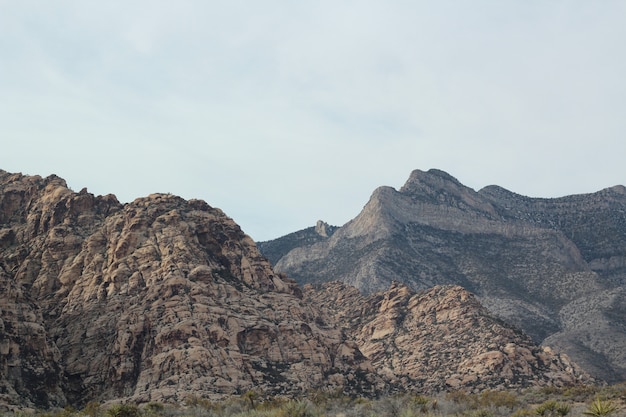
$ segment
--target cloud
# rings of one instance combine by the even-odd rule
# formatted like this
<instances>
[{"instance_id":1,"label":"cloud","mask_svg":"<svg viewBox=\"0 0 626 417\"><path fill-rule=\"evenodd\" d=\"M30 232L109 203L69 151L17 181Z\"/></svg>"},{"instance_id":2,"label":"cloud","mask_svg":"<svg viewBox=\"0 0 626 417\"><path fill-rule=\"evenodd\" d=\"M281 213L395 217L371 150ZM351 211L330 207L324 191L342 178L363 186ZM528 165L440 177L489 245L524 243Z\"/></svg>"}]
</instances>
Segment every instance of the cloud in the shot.
<instances>
[{"instance_id":1,"label":"cloud","mask_svg":"<svg viewBox=\"0 0 626 417\"><path fill-rule=\"evenodd\" d=\"M622 52L626 29L620 20L626 10L624 2L505 2L305 1L233 2L170 1L132 2L61 1L53 3L0 1L0 136L3 146L0 168L44 175L55 172L79 189L86 186L96 193L116 193L125 202L154 191L171 192L187 198L202 198L233 216L255 239L267 239L313 224L319 217L338 225L355 216L377 185L400 187L413 169L441 168L476 189L494 182L526 195L552 196L591 191L623 182L623 166L626 94L626 58Z\"/></svg>"}]
</instances>

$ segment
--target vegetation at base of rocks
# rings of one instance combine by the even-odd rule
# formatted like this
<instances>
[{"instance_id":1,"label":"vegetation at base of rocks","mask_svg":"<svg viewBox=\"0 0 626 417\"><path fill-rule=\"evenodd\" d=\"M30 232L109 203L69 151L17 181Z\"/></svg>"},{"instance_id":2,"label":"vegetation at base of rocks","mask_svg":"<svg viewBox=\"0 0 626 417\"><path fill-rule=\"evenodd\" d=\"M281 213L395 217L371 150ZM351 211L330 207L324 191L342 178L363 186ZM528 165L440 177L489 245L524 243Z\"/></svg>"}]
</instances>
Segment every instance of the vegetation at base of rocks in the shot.
<instances>
[{"instance_id":1,"label":"vegetation at base of rocks","mask_svg":"<svg viewBox=\"0 0 626 417\"><path fill-rule=\"evenodd\" d=\"M592 403L588 406L584 413L586 415L594 417L601 417L610 415L614 413L618 410L618 406L613 403L613 401L601 399L600 397L596 397Z\"/></svg>"},{"instance_id":2,"label":"vegetation at base of rocks","mask_svg":"<svg viewBox=\"0 0 626 417\"><path fill-rule=\"evenodd\" d=\"M297 399L282 397L263 397L260 393L252 391L220 401L213 401L204 398L190 397L180 404L164 404L156 402L141 405L131 404L115 404L109 405L90 402L80 411L69 407L64 409L32 412L0 413L0 417L448 417L583 417L626 416L626 383L612 386L582 386L559 388L555 387L510 391L487 390L477 393L456 391L434 396L407 393L387 396L376 399L358 398L347 396L337 391L316 391Z\"/></svg>"},{"instance_id":3,"label":"vegetation at base of rocks","mask_svg":"<svg viewBox=\"0 0 626 417\"><path fill-rule=\"evenodd\" d=\"M535 410L535 414L542 417L563 417L569 414L571 410L571 405L566 403L559 402L555 400L548 400L538 406Z\"/></svg>"}]
</instances>

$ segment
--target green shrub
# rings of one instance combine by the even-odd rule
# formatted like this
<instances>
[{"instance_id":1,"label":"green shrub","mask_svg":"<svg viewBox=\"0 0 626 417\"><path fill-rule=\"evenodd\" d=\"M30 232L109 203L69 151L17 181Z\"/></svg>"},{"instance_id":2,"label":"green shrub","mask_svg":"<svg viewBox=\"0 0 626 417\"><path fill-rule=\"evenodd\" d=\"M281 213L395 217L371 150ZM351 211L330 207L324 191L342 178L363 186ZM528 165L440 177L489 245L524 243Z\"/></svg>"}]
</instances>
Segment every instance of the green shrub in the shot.
<instances>
[{"instance_id":1,"label":"green shrub","mask_svg":"<svg viewBox=\"0 0 626 417\"><path fill-rule=\"evenodd\" d=\"M535 411L536 414L543 417L563 417L567 415L571 410L570 404L561 403L554 400L548 400L543 403L536 408Z\"/></svg>"},{"instance_id":2,"label":"green shrub","mask_svg":"<svg viewBox=\"0 0 626 417\"><path fill-rule=\"evenodd\" d=\"M257 402L259 398L259 394L252 390L250 390L241 395L241 399L248 405L249 409L254 409L256 406Z\"/></svg>"},{"instance_id":3,"label":"green shrub","mask_svg":"<svg viewBox=\"0 0 626 417\"><path fill-rule=\"evenodd\" d=\"M144 413L148 416L150 417L154 417L163 415L165 408L166 407L162 404L157 402L151 402L146 405Z\"/></svg>"},{"instance_id":4,"label":"green shrub","mask_svg":"<svg viewBox=\"0 0 626 417\"><path fill-rule=\"evenodd\" d=\"M536 414L535 410L530 409L526 408L516 410L512 415L511 413L511 417L525 417L536 416Z\"/></svg>"},{"instance_id":5,"label":"green shrub","mask_svg":"<svg viewBox=\"0 0 626 417\"><path fill-rule=\"evenodd\" d=\"M604 400L597 396L594 401L590 404L584 412L584 414L594 417L600 417L607 416L613 413L619 409L612 401L608 400Z\"/></svg>"},{"instance_id":6,"label":"green shrub","mask_svg":"<svg viewBox=\"0 0 626 417\"><path fill-rule=\"evenodd\" d=\"M137 406L133 404L118 404L108 409L106 413L108 417L141 417L141 412Z\"/></svg>"},{"instance_id":7,"label":"green shrub","mask_svg":"<svg viewBox=\"0 0 626 417\"><path fill-rule=\"evenodd\" d=\"M485 390L480 395L478 400L481 407L504 407L509 409L513 409L519 405L519 400L515 394L507 391L503 391Z\"/></svg>"},{"instance_id":8,"label":"green shrub","mask_svg":"<svg viewBox=\"0 0 626 417\"><path fill-rule=\"evenodd\" d=\"M408 406L409 406L411 410L418 410L422 413L428 413L429 408L433 410L437 409L438 405L437 401L422 395L417 395L411 397L408 402Z\"/></svg>"},{"instance_id":9,"label":"green shrub","mask_svg":"<svg viewBox=\"0 0 626 417\"><path fill-rule=\"evenodd\" d=\"M278 413L278 417L313 417L315 414L312 407L310 402L306 400L291 400L286 403L280 408L280 412Z\"/></svg>"}]
</instances>

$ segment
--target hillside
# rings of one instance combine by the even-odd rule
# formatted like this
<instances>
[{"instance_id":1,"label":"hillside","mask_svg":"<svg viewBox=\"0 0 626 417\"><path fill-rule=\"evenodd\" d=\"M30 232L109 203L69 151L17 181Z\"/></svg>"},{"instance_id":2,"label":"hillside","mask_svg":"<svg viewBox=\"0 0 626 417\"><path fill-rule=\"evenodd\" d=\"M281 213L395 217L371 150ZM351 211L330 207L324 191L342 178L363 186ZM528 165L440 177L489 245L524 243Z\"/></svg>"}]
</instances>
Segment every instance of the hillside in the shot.
<instances>
[{"instance_id":1,"label":"hillside","mask_svg":"<svg viewBox=\"0 0 626 417\"><path fill-rule=\"evenodd\" d=\"M337 327L318 325L318 312L301 304L301 290L285 276L275 274L249 237L224 213L199 200L186 201L171 195L152 195L121 206L113 195L96 197L84 190L78 193L69 190L63 180L54 176L43 178L0 172L0 320L0 369L1 403L45 407L124 398L134 402L163 401L181 402L188 396L219 398L255 389L262 393L296 393L322 387L367 395L385 387L383 382L372 372L370 363Z\"/></svg>"},{"instance_id":2,"label":"hillside","mask_svg":"<svg viewBox=\"0 0 626 417\"><path fill-rule=\"evenodd\" d=\"M164 402L179 404L189 397L216 400L253 390L260 396L280 395L297 397L314 390L370 397L386 393L412 390L433 392L449 388L472 391L488 387L562 386L591 380L564 356L539 347L514 328L498 321L469 293L457 287L436 289L437 296L392 287L376 296L363 296L354 288L303 290L284 274L276 273L249 237L224 213L200 200L187 200L171 195L155 194L121 205L113 195L95 196L86 190L72 192L61 178L29 176L0 172L0 409L80 407L91 401L101 402L120 401L135 403ZM325 240L334 236L332 227L320 222L313 232ZM495 368L482 368L471 358L488 354ZM444 343L453 335L456 342L441 355L431 353ZM483 335L492 340L488 345L481 341ZM345 317L355 318L348 327Z\"/></svg>"},{"instance_id":3,"label":"hillside","mask_svg":"<svg viewBox=\"0 0 626 417\"><path fill-rule=\"evenodd\" d=\"M288 249L283 247L284 256L276 261L274 269L285 273L302 284L339 280L369 293L388 288L393 281L400 281L417 291L440 285L459 285L476 294L483 305L505 321L522 329L538 343L544 342L564 351L594 376L612 382L626 380L626 330L624 326L626 267L626 188L618 185L590 194L544 199L524 197L496 186L490 186L476 192L446 173L435 169L427 172L415 170L400 191L389 187L379 187L358 215L327 238L310 244L297 244ZM260 249L278 243L264 241Z\"/></svg>"},{"instance_id":4,"label":"hillside","mask_svg":"<svg viewBox=\"0 0 626 417\"><path fill-rule=\"evenodd\" d=\"M374 368L396 386L410 392L432 393L467 389L477 392L489 389L498 390L511 390L533 386L570 386L593 381L566 356L556 354L548 347L539 347L525 334L496 318L481 305L473 294L458 286L436 286L428 290L414 292L404 285L394 282L388 290L364 296L355 288L339 282L329 282L315 288L309 285L305 287L305 301L319 309L327 320L338 323L371 361Z\"/></svg>"}]
</instances>

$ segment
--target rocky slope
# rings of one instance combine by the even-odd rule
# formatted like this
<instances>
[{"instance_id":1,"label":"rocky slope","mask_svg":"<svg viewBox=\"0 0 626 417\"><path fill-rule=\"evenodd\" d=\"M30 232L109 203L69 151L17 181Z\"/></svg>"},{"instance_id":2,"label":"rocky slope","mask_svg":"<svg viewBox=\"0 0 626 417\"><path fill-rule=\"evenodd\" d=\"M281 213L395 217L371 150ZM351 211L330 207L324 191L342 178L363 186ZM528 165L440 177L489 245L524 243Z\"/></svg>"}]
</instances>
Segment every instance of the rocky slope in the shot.
<instances>
[{"instance_id":1,"label":"rocky slope","mask_svg":"<svg viewBox=\"0 0 626 417\"><path fill-rule=\"evenodd\" d=\"M425 172L415 170L400 191L389 187L378 188L358 216L328 237L311 243L301 242L288 247L288 240L261 243L261 248L281 245L284 255L276 261L275 267L303 284L339 279L368 293L385 289L396 279L416 290L447 284L459 285L476 294L484 305L504 320L523 329L537 342L545 341L566 352L593 375L612 382L626 379L626 339L624 294L626 278L626 189L620 185L591 194L551 199L527 198L493 185L476 192L446 173L435 169Z\"/></svg>"},{"instance_id":2,"label":"rocky slope","mask_svg":"<svg viewBox=\"0 0 626 417\"><path fill-rule=\"evenodd\" d=\"M121 206L113 195L96 197L85 190L73 193L59 177L24 176L0 171L0 401L7 406L47 407L124 398L131 401L180 401L190 395L214 398L254 389L267 393L295 393L318 387L340 388L350 392L374 392L385 386L353 341L348 340L339 328L321 323L315 310L302 304L300 288L284 276L275 273L249 237L225 214L201 201L187 201L171 195L155 194Z\"/></svg>"},{"instance_id":3,"label":"rocky slope","mask_svg":"<svg viewBox=\"0 0 626 417\"><path fill-rule=\"evenodd\" d=\"M350 394L372 395L397 390L437 391L443 389L479 390L488 387L505 388L552 384L560 385L588 381L588 377L565 357L535 346L529 338L493 318L469 292L458 287L437 287L419 294L396 284L386 292L366 296L340 283L314 291L309 288L304 293L290 278L275 272L250 238L224 213L200 200L184 200L173 195L156 194L121 205L113 195L95 197L84 189L76 194L58 177L25 176L0 171L0 408L83 406L87 401L179 402L190 396L216 399L253 389L261 394L299 395L311 389L342 390ZM314 229L291 237L291 241L309 245L329 242L341 231L320 222ZM620 294L603 303L613 306L606 325L619 321L622 314Z\"/></svg>"},{"instance_id":4,"label":"rocky slope","mask_svg":"<svg viewBox=\"0 0 626 417\"><path fill-rule=\"evenodd\" d=\"M271 264L275 264L292 249L296 247L309 246L324 241L330 237L339 228L336 226L332 226L320 219L314 227L310 227L299 231L294 232L275 240L256 243L259 249Z\"/></svg>"},{"instance_id":5,"label":"rocky slope","mask_svg":"<svg viewBox=\"0 0 626 417\"><path fill-rule=\"evenodd\" d=\"M467 389L478 391L486 389L512 389L533 386L567 386L590 382L589 377L565 356L556 354L549 348L540 348L527 336L494 317L466 290L458 286L438 286L416 293L404 285L394 282L388 290L364 296L355 288L339 282L331 282L316 287L305 286L305 301L318 307L327 319L341 324L378 371L396 386L420 392L434 392Z\"/></svg>"}]
</instances>

